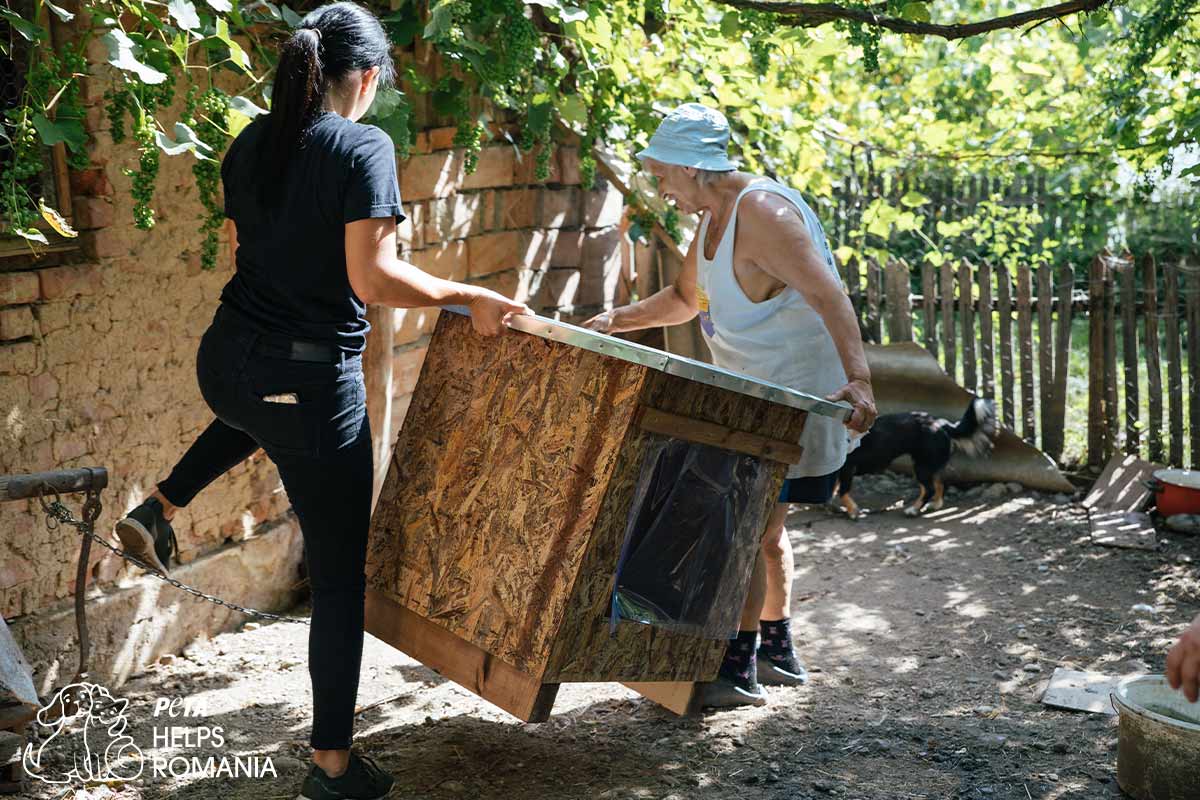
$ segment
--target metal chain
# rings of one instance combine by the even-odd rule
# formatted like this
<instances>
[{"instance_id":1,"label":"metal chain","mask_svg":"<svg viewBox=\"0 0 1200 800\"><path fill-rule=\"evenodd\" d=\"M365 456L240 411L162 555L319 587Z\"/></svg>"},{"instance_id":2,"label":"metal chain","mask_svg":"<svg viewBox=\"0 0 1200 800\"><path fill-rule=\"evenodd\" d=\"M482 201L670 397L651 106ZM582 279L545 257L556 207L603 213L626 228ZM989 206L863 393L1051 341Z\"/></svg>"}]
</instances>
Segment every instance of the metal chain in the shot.
<instances>
[{"instance_id":1,"label":"metal chain","mask_svg":"<svg viewBox=\"0 0 1200 800\"><path fill-rule=\"evenodd\" d=\"M54 499L48 501L45 492L39 499L46 516L47 530L55 531L62 523L76 528L79 533L120 557L170 585L203 600L249 616L282 622L310 625L310 619L284 616L245 607L206 593L172 578L108 542L94 532L94 523L99 511L99 498L91 491L83 508L84 520L77 520L62 502L57 492L48 488Z\"/></svg>"}]
</instances>

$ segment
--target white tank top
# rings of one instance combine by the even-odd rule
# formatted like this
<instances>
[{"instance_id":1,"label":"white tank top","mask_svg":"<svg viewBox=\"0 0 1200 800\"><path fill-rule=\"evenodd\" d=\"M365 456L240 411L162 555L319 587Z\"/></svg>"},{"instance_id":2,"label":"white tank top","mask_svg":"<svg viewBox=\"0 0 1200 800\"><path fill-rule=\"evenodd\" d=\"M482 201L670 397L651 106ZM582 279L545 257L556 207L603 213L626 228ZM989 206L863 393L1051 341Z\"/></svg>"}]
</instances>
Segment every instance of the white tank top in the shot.
<instances>
[{"instance_id":1,"label":"white tank top","mask_svg":"<svg viewBox=\"0 0 1200 800\"><path fill-rule=\"evenodd\" d=\"M713 259L706 259L705 245L711 214L706 214L697 235L699 322L717 366L824 398L846 384L846 375L830 333L821 318L797 290L789 286L773 297L757 304L748 300L733 271L733 255L738 209L742 197L749 191L768 191L786 198L799 212L818 251L831 273L841 282L823 230L815 214L797 191L766 178L755 180L739 193ZM800 440L803 457L788 471L788 478L826 475L841 468L851 445L849 434L842 422L814 414L809 416Z\"/></svg>"}]
</instances>

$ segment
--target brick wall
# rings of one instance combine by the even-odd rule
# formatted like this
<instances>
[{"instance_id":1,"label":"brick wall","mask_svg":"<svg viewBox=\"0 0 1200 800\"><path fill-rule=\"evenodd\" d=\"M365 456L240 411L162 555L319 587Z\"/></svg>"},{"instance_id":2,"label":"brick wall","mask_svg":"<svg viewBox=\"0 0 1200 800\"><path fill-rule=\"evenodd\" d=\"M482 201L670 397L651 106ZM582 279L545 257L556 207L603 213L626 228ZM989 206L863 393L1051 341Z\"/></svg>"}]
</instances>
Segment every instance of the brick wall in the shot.
<instances>
[{"instance_id":1,"label":"brick wall","mask_svg":"<svg viewBox=\"0 0 1200 800\"><path fill-rule=\"evenodd\" d=\"M76 466L106 466L111 476L97 530L108 534L117 518L144 498L211 419L194 380L194 353L233 268L226 242L215 271L201 271L198 198L190 170L192 156L163 159L155 203L159 224L149 233L133 228L127 169L136 166L136 148L112 143L101 107L108 66L95 66L84 82L94 143L90 169L71 175L75 221L81 232L78 252L42 262L0 265L0 473L22 473ZM423 130L410 158L400 163L401 185L410 219L400 227L403 257L439 276L483 284L572 319L610 303L621 281L621 194L608 186L587 191L579 185L578 150L565 146L557 152L548 181L533 180L533 154L520 154L510 142L513 127L501 121L474 174L464 175L462 153L449 148L454 132L419 99L415 109ZM222 477L175 518L185 580L241 603L283 609L299 599L301 539L273 465L260 453ZM75 663L74 624L70 609L79 539L71 530L47 531L32 503L0 505L0 608L33 665L39 692L68 680ZM89 607L93 609L93 676L117 684L164 652L177 652L191 640L238 623L241 618L192 599L94 549ZM392 432L399 430L438 311L418 309L394 312ZM427 52L400 54L435 74L440 68ZM93 62L102 65L107 55L96 51Z\"/></svg>"}]
</instances>

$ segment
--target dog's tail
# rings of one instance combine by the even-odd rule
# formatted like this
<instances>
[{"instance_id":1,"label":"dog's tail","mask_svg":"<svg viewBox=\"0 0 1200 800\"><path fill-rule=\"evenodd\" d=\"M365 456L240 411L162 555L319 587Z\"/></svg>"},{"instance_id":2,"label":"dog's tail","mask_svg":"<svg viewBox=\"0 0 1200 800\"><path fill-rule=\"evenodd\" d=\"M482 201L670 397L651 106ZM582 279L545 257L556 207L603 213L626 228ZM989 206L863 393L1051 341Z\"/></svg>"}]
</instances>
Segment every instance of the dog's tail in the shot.
<instances>
[{"instance_id":1,"label":"dog's tail","mask_svg":"<svg viewBox=\"0 0 1200 800\"><path fill-rule=\"evenodd\" d=\"M971 403L958 423L947 428L954 449L970 457L982 458L988 456L991 452L997 432L995 405L991 400L976 398Z\"/></svg>"}]
</instances>

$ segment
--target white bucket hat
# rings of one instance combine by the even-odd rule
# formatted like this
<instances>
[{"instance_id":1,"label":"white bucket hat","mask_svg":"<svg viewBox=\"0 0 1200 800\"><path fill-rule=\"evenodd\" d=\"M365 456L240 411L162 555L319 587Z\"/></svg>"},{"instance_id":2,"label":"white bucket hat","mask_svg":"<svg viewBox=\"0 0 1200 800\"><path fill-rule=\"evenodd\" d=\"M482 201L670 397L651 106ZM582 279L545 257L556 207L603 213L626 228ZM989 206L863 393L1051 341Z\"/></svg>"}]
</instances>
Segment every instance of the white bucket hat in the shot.
<instances>
[{"instance_id":1,"label":"white bucket hat","mask_svg":"<svg viewBox=\"0 0 1200 800\"><path fill-rule=\"evenodd\" d=\"M649 158L665 164L684 166L719 172L735 170L738 166L726 156L731 132L727 120L720 111L697 103L686 103L678 107L667 115L659 125L648 146L637 154L639 161Z\"/></svg>"}]
</instances>

